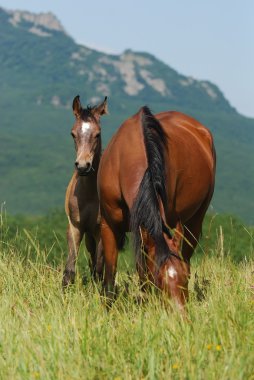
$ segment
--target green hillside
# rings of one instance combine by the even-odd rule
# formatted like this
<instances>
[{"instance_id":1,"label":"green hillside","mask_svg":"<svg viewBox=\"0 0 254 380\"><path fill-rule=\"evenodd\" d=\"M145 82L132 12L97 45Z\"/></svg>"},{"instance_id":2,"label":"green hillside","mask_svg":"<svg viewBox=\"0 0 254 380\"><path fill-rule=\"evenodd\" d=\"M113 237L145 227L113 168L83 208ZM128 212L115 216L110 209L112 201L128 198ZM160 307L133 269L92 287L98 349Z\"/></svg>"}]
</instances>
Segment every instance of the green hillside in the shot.
<instances>
[{"instance_id":1,"label":"green hillside","mask_svg":"<svg viewBox=\"0 0 254 380\"><path fill-rule=\"evenodd\" d=\"M207 81L199 81L182 75L150 54L133 52L129 50L120 55L111 55L99 52L77 44L65 31L52 14L34 15L27 12L10 12L0 8L0 150L0 203L6 202L8 212L15 213L41 214L56 206L62 207L65 189L73 169L74 150L70 135L70 129L73 122L71 103L74 96L79 93L84 104L94 104L108 94L110 115L102 120L104 144L106 144L111 136L125 118L136 112L141 105L148 104L154 112L173 109L185 112L197 118L214 132L218 161L216 192L212 203L215 210L237 214L249 222L254 223L254 163L253 154L254 132L254 120L239 115L216 86Z\"/></svg>"}]
</instances>

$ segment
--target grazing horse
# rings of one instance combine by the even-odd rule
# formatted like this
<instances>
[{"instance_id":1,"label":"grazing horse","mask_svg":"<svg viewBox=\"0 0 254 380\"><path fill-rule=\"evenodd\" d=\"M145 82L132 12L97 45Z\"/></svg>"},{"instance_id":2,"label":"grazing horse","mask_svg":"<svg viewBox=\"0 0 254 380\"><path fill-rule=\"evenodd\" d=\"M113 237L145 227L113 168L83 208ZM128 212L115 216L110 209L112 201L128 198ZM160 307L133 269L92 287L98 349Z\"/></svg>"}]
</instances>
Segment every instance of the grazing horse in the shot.
<instances>
[{"instance_id":1,"label":"grazing horse","mask_svg":"<svg viewBox=\"0 0 254 380\"><path fill-rule=\"evenodd\" d=\"M65 208L69 223L67 230L67 237L69 252L62 280L63 287L73 283L75 279L75 266L80 245L84 234L87 249L91 256L91 261L90 265L91 273L96 279L96 275L101 276L103 264L100 240L100 222L99 203L97 189L97 175L101 154L101 139L100 116L107 113L107 96L103 103L97 106L83 109L78 96L73 99L73 110L76 120L71 132L74 142L77 154L75 164L75 170L66 191Z\"/></svg>"},{"instance_id":2,"label":"grazing horse","mask_svg":"<svg viewBox=\"0 0 254 380\"><path fill-rule=\"evenodd\" d=\"M114 294L114 285L118 254L118 250L123 246L125 234L128 230L133 232L137 268L141 281L149 279L159 288L165 291L182 309L188 297L188 282L190 274L190 259L200 237L202 222L214 191L215 177L215 152L212 135L206 128L193 118L178 112L163 112L154 116L147 107L142 107L138 113L125 121L113 137L102 156L98 173L98 189L100 201L101 217L101 237L104 251L105 269L104 288L107 296L111 298Z\"/></svg>"}]
</instances>

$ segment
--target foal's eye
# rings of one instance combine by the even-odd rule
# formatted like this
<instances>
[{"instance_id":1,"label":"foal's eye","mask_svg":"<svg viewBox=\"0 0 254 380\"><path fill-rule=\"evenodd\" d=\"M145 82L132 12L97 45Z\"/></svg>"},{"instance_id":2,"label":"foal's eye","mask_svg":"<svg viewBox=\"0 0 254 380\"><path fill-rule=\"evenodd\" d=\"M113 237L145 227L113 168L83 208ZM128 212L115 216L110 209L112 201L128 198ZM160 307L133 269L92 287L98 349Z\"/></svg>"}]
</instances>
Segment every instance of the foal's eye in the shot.
<instances>
[{"instance_id":1,"label":"foal's eye","mask_svg":"<svg viewBox=\"0 0 254 380\"><path fill-rule=\"evenodd\" d=\"M95 135L95 138L98 139L99 138L101 134L99 133Z\"/></svg>"}]
</instances>

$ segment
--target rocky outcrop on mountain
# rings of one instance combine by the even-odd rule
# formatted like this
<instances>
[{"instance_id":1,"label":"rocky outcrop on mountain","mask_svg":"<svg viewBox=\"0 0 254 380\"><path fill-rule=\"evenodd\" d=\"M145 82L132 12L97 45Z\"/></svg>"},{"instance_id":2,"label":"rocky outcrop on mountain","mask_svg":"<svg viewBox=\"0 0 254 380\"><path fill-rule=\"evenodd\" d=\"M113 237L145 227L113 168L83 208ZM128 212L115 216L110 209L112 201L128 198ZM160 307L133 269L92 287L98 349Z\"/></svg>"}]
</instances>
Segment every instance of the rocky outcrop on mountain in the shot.
<instances>
[{"instance_id":1,"label":"rocky outcrop on mountain","mask_svg":"<svg viewBox=\"0 0 254 380\"><path fill-rule=\"evenodd\" d=\"M52 35L43 29L47 29L49 31L56 31L66 33L65 30L58 19L57 19L55 15L49 12L47 13L43 13L35 14L30 12L17 10L11 11L5 11L9 16L9 21L13 26L17 27L23 22L25 22L32 25L30 27L28 30L32 33L37 34L38 36L47 37Z\"/></svg>"}]
</instances>

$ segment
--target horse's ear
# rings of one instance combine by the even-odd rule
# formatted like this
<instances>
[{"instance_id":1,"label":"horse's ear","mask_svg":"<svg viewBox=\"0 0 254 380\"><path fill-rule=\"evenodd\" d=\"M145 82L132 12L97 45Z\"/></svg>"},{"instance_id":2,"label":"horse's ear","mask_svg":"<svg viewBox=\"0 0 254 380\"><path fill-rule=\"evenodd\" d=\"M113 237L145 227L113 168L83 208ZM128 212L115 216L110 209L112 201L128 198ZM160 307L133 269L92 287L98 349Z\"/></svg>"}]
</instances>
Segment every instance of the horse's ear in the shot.
<instances>
[{"instance_id":1,"label":"horse's ear","mask_svg":"<svg viewBox=\"0 0 254 380\"><path fill-rule=\"evenodd\" d=\"M82 106L80 100L80 96L78 95L73 99L73 103L72 106L74 115L78 118L80 117L82 110Z\"/></svg>"},{"instance_id":2,"label":"horse's ear","mask_svg":"<svg viewBox=\"0 0 254 380\"><path fill-rule=\"evenodd\" d=\"M108 114L107 97L106 95L104 99L104 100L100 105L93 107L92 112L95 117L99 119L101 115Z\"/></svg>"}]
</instances>

